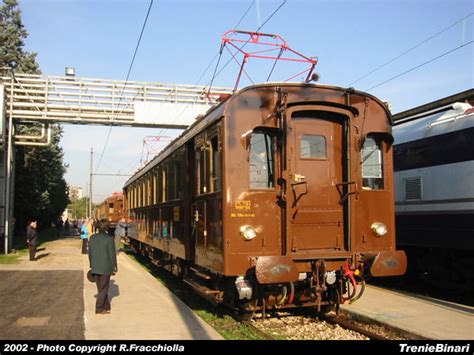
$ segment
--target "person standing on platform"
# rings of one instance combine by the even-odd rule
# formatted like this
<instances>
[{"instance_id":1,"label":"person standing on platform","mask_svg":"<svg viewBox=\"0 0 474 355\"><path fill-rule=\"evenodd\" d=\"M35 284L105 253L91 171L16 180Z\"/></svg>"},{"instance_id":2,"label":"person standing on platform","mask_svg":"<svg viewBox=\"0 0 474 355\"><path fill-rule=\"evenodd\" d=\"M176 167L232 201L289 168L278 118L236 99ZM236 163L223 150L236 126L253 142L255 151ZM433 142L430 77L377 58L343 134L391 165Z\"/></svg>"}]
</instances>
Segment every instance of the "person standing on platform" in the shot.
<instances>
[{"instance_id":1,"label":"person standing on platform","mask_svg":"<svg viewBox=\"0 0 474 355\"><path fill-rule=\"evenodd\" d=\"M37 226L37 221L32 219L27 227L27 242L29 250L29 260L32 261L36 260L35 258L36 250L37 246L39 243L38 235L36 230Z\"/></svg>"},{"instance_id":2,"label":"person standing on platform","mask_svg":"<svg viewBox=\"0 0 474 355\"><path fill-rule=\"evenodd\" d=\"M117 254L119 254L120 250L120 244L122 240L126 235L125 233L127 226L125 218L123 218L119 220L116 226L115 233L115 243Z\"/></svg>"},{"instance_id":3,"label":"person standing on platform","mask_svg":"<svg viewBox=\"0 0 474 355\"><path fill-rule=\"evenodd\" d=\"M65 223L64 221L64 236L67 236L65 237L69 236L69 229L70 225L69 223L69 219L66 219Z\"/></svg>"},{"instance_id":4,"label":"person standing on platform","mask_svg":"<svg viewBox=\"0 0 474 355\"><path fill-rule=\"evenodd\" d=\"M111 309L110 303L108 297L108 292L110 280L110 276L114 274L118 271L116 254L114 238L107 233L109 225L108 221L105 219L101 219L98 225L99 233L92 235L89 242L89 258L92 275L94 276L96 283L98 293L96 301L95 314L105 314L110 313Z\"/></svg>"},{"instance_id":5,"label":"person standing on platform","mask_svg":"<svg viewBox=\"0 0 474 355\"><path fill-rule=\"evenodd\" d=\"M89 237L93 235L95 232L94 225L93 227L94 220L92 218L88 218L85 223L86 227L87 228Z\"/></svg>"},{"instance_id":6,"label":"person standing on platform","mask_svg":"<svg viewBox=\"0 0 474 355\"><path fill-rule=\"evenodd\" d=\"M86 223L82 223L80 231L80 235L82 242L82 254L87 254L88 246L88 240L90 235L87 227L87 223L89 222L88 218L85 222Z\"/></svg>"}]
</instances>

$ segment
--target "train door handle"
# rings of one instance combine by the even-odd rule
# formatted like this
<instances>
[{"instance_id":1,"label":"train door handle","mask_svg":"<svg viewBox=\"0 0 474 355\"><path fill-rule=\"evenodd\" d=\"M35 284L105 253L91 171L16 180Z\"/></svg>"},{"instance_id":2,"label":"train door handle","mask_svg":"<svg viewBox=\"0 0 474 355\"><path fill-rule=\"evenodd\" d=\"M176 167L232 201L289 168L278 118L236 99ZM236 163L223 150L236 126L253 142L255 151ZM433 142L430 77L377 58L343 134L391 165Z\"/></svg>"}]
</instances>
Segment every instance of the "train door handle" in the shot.
<instances>
[{"instance_id":1,"label":"train door handle","mask_svg":"<svg viewBox=\"0 0 474 355\"><path fill-rule=\"evenodd\" d=\"M304 182L306 178L306 177L300 174L295 174L294 177L294 181L297 183Z\"/></svg>"},{"instance_id":2,"label":"train door handle","mask_svg":"<svg viewBox=\"0 0 474 355\"><path fill-rule=\"evenodd\" d=\"M306 181L302 180L302 181L291 183L291 187L293 195L293 199L292 208L296 207L297 203L298 203L302 196L306 195L308 192L308 185ZM297 188L295 187L300 185L304 185L304 190L298 193L297 193L296 189Z\"/></svg>"}]
</instances>

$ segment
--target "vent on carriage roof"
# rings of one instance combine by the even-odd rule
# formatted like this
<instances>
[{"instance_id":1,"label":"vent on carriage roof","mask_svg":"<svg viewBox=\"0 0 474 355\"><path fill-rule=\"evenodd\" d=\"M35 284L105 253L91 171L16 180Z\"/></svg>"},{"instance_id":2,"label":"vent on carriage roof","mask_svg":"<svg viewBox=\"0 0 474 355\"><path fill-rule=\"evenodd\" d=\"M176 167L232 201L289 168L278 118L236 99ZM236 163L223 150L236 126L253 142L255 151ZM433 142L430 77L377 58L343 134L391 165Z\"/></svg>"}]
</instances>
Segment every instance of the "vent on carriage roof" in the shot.
<instances>
[{"instance_id":1,"label":"vent on carriage roof","mask_svg":"<svg viewBox=\"0 0 474 355\"><path fill-rule=\"evenodd\" d=\"M405 200L421 200L422 196L421 191L421 177L415 177L413 178L409 178L404 180L405 182Z\"/></svg>"}]
</instances>

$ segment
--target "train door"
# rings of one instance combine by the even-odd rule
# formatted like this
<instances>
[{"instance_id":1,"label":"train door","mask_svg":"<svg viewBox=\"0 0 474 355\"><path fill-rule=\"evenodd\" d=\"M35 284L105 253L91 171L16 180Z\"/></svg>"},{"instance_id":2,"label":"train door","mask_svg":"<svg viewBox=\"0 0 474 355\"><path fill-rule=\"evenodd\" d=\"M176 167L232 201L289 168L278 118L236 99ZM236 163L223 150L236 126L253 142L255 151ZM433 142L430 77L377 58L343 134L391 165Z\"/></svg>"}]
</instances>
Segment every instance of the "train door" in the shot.
<instances>
[{"instance_id":1,"label":"train door","mask_svg":"<svg viewBox=\"0 0 474 355\"><path fill-rule=\"evenodd\" d=\"M290 121L288 122L287 151L289 179L287 186L287 250L295 254L307 254L314 250L338 250L344 248L344 205L341 201L340 187L344 180L345 171L343 163L345 156L344 129L344 121L336 118L341 116L324 111L302 110L289 110L288 115Z\"/></svg>"},{"instance_id":2,"label":"train door","mask_svg":"<svg viewBox=\"0 0 474 355\"><path fill-rule=\"evenodd\" d=\"M192 209L192 220L194 239L194 250L193 261L198 264L200 263L200 256L205 255L206 243L206 202L205 195L207 191L205 174L206 170L206 157L205 134L203 133L195 137L194 148L195 152L194 169L194 199Z\"/></svg>"},{"instance_id":3,"label":"train door","mask_svg":"<svg viewBox=\"0 0 474 355\"><path fill-rule=\"evenodd\" d=\"M215 124L199 135L195 139L194 145L195 149L195 193L192 210L193 225L195 238L195 251L194 260L197 265L205 267L218 272L223 271L223 266L222 201L222 164L221 159L222 153L220 133L220 124Z\"/></svg>"}]
</instances>

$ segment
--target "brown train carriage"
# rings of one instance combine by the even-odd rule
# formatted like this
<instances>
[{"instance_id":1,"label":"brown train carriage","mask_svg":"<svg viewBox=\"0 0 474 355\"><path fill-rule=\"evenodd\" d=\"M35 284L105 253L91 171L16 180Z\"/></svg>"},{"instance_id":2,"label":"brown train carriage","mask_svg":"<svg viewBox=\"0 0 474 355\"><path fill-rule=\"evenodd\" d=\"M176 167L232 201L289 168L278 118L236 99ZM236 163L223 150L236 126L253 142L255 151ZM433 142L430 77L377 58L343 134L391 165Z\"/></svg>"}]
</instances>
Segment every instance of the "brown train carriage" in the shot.
<instances>
[{"instance_id":1,"label":"brown train carriage","mask_svg":"<svg viewBox=\"0 0 474 355\"><path fill-rule=\"evenodd\" d=\"M114 193L105 199L101 204L96 207L95 214L95 219L98 220L105 219L109 221L109 226L111 230L115 230L117 224L120 219L124 217L124 212L123 193Z\"/></svg>"},{"instance_id":2,"label":"brown train carriage","mask_svg":"<svg viewBox=\"0 0 474 355\"><path fill-rule=\"evenodd\" d=\"M314 306L320 311L328 311L349 300L358 299L366 275L379 276L402 275L407 267L405 253L395 249L394 202L392 155L391 115L383 103L371 95L351 89L309 84L285 84L254 85L241 90L210 110L167 147L151 162L127 181L124 187L128 216L134 221L129 228L130 243L134 249L148 255L169 270L180 276L200 294L213 301L249 311L260 309Z\"/></svg>"}]
</instances>

